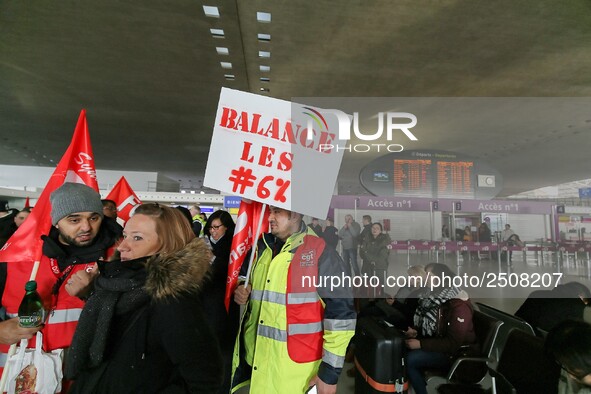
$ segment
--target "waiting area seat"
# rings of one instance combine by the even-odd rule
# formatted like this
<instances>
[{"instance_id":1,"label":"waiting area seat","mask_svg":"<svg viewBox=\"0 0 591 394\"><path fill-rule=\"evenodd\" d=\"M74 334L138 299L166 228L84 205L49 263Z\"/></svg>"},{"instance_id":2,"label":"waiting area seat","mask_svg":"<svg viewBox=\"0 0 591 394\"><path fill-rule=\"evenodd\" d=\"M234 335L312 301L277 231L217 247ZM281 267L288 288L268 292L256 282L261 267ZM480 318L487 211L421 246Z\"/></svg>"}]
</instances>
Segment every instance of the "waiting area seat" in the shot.
<instances>
[{"instance_id":1,"label":"waiting area seat","mask_svg":"<svg viewBox=\"0 0 591 394\"><path fill-rule=\"evenodd\" d=\"M484 393L490 392L500 394L537 394L541 393L548 394L557 393L560 373L560 366L544 352L544 339L534 336L519 329L513 328L509 332L503 349L495 369L488 367L487 384L474 385L458 383L452 383L441 385L438 389L439 393L451 394Z\"/></svg>"},{"instance_id":2,"label":"waiting area seat","mask_svg":"<svg viewBox=\"0 0 591 394\"><path fill-rule=\"evenodd\" d=\"M492 364L489 365L494 368L497 360L499 360L501 351L504 349L510 330L517 329L534 336L535 336L536 332L532 326L524 320L516 316L507 313L493 307L480 302L476 302L476 305L479 311L485 314L501 321L503 324L499 330L497 338L492 350L491 355L493 359Z\"/></svg>"},{"instance_id":3,"label":"waiting area seat","mask_svg":"<svg viewBox=\"0 0 591 394\"><path fill-rule=\"evenodd\" d=\"M492 361L491 356L493 347L496 342L499 330L503 323L499 320L475 309L473 317L474 330L477 338L478 350L476 353L458 357L453 364L449 371L425 371L425 378L427 382L427 388L429 392L434 392L438 386L447 382L458 382L474 384L480 383L486 375L488 367L488 363Z\"/></svg>"}]
</instances>

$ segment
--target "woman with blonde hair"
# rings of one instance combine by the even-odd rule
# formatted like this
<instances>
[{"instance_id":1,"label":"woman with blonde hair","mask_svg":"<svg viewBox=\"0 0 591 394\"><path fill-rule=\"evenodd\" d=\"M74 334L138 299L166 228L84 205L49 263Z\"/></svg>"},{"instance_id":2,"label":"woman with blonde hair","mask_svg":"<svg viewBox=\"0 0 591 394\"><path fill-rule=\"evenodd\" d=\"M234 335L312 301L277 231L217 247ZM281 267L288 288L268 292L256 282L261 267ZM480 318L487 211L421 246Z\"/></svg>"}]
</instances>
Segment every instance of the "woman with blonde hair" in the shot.
<instances>
[{"instance_id":1,"label":"woman with blonde hair","mask_svg":"<svg viewBox=\"0 0 591 394\"><path fill-rule=\"evenodd\" d=\"M203 240L196 238L187 220L178 210L157 204L143 204L136 209L134 215L126 222L122 241L118 247L120 259L99 264L100 274L95 281L95 290L83 309L66 363L66 375L75 381L70 393L159 393L163 392L196 393L213 393L219 388L221 381L222 365L218 346L205 320L197 294L210 265L211 253Z\"/></svg>"}]
</instances>

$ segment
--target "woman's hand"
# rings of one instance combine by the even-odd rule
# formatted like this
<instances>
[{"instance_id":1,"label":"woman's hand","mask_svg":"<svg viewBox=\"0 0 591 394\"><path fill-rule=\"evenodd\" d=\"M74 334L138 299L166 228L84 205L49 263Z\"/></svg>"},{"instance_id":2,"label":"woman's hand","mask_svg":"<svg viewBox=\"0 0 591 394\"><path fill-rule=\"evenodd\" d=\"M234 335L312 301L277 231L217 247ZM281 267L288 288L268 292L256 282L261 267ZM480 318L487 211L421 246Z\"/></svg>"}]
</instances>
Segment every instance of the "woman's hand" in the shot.
<instances>
[{"instance_id":1,"label":"woman's hand","mask_svg":"<svg viewBox=\"0 0 591 394\"><path fill-rule=\"evenodd\" d=\"M92 288L92 284L96 276L99 274L98 265L95 263L94 265L90 266L83 270L80 270L73 274L66 282L65 289L70 296L83 298L88 296Z\"/></svg>"},{"instance_id":2,"label":"woman's hand","mask_svg":"<svg viewBox=\"0 0 591 394\"><path fill-rule=\"evenodd\" d=\"M408 339L405 341L407 348L408 348L412 350L420 349L421 347L421 345L420 340L416 339Z\"/></svg>"},{"instance_id":3,"label":"woman's hand","mask_svg":"<svg viewBox=\"0 0 591 394\"><path fill-rule=\"evenodd\" d=\"M408 338L416 338L418 334L417 330L411 327L408 327L407 331L404 331L405 336Z\"/></svg>"}]
</instances>

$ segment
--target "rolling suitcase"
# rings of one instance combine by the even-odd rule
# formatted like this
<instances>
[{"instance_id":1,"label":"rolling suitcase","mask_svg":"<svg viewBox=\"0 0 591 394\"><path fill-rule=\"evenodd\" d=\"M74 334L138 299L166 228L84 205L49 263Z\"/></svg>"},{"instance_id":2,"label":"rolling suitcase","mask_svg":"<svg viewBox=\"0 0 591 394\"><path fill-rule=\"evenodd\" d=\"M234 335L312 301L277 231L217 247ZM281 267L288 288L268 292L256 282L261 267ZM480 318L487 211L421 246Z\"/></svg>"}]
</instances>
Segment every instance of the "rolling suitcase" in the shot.
<instances>
[{"instance_id":1,"label":"rolling suitcase","mask_svg":"<svg viewBox=\"0 0 591 394\"><path fill-rule=\"evenodd\" d=\"M405 375L404 360L406 350L403 333L391 324L379 318L368 317L358 320L355 338L355 363L357 371L355 382L355 394L401 393L407 393L408 383Z\"/></svg>"}]
</instances>

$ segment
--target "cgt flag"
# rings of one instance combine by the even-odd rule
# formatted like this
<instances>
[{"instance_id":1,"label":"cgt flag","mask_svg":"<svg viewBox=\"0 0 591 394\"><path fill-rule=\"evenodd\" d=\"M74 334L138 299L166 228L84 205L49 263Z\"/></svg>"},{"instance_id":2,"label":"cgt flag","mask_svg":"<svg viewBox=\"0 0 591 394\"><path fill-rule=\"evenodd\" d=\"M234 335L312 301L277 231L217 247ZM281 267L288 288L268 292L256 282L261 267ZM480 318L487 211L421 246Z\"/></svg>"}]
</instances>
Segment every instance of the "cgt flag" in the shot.
<instances>
[{"instance_id":1,"label":"cgt flag","mask_svg":"<svg viewBox=\"0 0 591 394\"><path fill-rule=\"evenodd\" d=\"M225 302L226 310L229 310L230 301L233 293L237 285L239 273L245 258L253 243L253 238L257 232L257 226L260 220L261 213L264 204L254 201L242 199L239 209L234 235L232 241L228 271L225 298ZM269 210L265 209L259 234L262 234L268 231L268 220Z\"/></svg>"},{"instance_id":2,"label":"cgt flag","mask_svg":"<svg viewBox=\"0 0 591 394\"><path fill-rule=\"evenodd\" d=\"M114 201L117 207L118 220L119 224L124 225L131 215L131 213L135 207L141 204L141 202L123 175L115 185L109 194L106 198L107 199Z\"/></svg>"},{"instance_id":3,"label":"cgt flag","mask_svg":"<svg viewBox=\"0 0 591 394\"><path fill-rule=\"evenodd\" d=\"M40 260L42 253L42 244L41 235L47 235L51 228L51 207L49 199L50 194L65 182L74 182L83 183L93 188L98 192L98 186L94 161L86 117L86 111L82 109L71 142L45 187L34 208L29 216L0 250L0 262L15 262L32 263Z\"/></svg>"}]
</instances>

